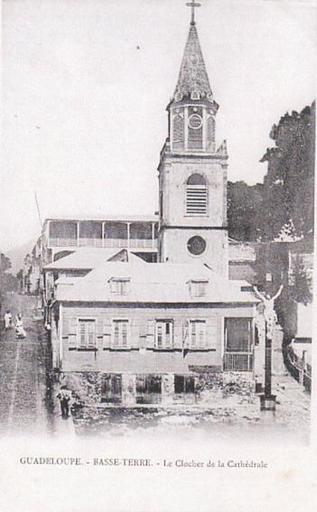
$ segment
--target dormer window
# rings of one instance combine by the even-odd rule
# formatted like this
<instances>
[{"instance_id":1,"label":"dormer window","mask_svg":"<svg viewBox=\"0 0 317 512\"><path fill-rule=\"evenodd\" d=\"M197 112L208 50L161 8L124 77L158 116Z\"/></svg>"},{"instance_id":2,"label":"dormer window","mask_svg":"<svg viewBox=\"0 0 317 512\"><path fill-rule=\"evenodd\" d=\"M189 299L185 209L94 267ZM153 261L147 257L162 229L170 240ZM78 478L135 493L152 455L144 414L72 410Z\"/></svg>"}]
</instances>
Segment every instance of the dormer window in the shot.
<instances>
[{"instance_id":1,"label":"dormer window","mask_svg":"<svg viewBox=\"0 0 317 512\"><path fill-rule=\"evenodd\" d=\"M191 94L191 99L194 100L199 100L200 98L200 92L196 90L194 91L192 91Z\"/></svg>"},{"instance_id":2,"label":"dormer window","mask_svg":"<svg viewBox=\"0 0 317 512\"><path fill-rule=\"evenodd\" d=\"M190 280L189 285L190 293L192 297L205 297L207 293L208 280Z\"/></svg>"},{"instance_id":3,"label":"dormer window","mask_svg":"<svg viewBox=\"0 0 317 512\"><path fill-rule=\"evenodd\" d=\"M115 295L127 295L129 291L130 279L131 278L111 278L109 281L111 293Z\"/></svg>"}]
</instances>

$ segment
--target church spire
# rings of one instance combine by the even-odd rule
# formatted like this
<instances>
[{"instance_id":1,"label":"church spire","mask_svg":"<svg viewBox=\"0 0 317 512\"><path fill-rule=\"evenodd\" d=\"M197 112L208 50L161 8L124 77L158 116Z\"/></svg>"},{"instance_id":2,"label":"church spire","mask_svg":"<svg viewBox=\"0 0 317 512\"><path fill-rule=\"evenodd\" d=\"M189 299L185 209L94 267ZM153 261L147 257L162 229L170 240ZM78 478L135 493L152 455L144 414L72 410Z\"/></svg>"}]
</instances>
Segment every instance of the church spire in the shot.
<instances>
[{"instance_id":1,"label":"church spire","mask_svg":"<svg viewBox=\"0 0 317 512\"><path fill-rule=\"evenodd\" d=\"M186 5L192 8L190 27L182 61L177 84L175 89L174 96L172 101L178 102L184 99L196 100L200 100L204 99L209 101L210 103L214 103L212 92L201 49L196 26L195 17L195 8L201 6L195 0L186 4Z\"/></svg>"}]
</instances>

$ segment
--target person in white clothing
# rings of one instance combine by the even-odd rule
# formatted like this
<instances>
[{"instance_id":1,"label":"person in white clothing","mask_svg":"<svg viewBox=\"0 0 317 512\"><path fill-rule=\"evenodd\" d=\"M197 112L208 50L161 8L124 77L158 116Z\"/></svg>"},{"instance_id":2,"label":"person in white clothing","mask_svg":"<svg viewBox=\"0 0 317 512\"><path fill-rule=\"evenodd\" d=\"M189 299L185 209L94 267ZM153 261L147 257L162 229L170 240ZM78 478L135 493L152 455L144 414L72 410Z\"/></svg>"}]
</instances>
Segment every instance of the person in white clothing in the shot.
<instances>
[{"instance_id":1,"label":"person in white clothing","mask_svg":"<svg viewBox=\"0 0 317 512\"><path fill-rule=\"evenodd\" d=\"M12 326L12 315L10 311L11 310L7 310L4 316L4 320L5 330L7 330L11 328Z\"/></svg>"},{"instance_id":2,"label":"person in white clothing","mask_svg":"<svg viewBox=\"0 0 317 512\"><path fill-rule=\"evenodd\" d=\"M19 339L23 339L26 337L26 333L23 324L23 322L21 314L20 313L16 316L15 327L16 337Z\"/></svg>"}]
</instances>

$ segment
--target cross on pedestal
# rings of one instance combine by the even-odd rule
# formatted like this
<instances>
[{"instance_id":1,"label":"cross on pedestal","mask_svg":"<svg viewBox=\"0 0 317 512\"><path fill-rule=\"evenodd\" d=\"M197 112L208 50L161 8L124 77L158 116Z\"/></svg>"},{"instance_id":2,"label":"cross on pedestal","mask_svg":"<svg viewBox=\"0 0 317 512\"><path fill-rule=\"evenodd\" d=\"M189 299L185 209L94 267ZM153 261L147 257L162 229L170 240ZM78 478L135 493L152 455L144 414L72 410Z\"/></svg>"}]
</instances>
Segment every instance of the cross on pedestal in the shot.
<instances>
[{"instance_id":1,"label":"cross on pedestal","mask_svg":"<svg viewBox=\"0 0 317 512\"><path fill-rule=\"evenodd\" d=\"M194 25L195 23L195 9L196 7L200 7L201 5L200 3L196 3L196 0L192 0L191 2L187 3L186 2L186 6L191 7L191 25Z\"/></svg>"}]
</instances>

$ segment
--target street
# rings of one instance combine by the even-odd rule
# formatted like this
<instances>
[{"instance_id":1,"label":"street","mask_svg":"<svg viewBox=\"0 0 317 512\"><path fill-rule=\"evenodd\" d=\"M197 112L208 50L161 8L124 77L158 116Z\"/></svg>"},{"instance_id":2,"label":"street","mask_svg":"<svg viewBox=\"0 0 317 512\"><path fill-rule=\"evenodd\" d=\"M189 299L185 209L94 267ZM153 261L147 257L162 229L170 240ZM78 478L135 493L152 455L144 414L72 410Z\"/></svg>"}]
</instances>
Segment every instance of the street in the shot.
<instances>
[{"instance_id":1,"label":"street","mask_svg":"<svg viewBox=\"0 0 317 512\"><path fill-rule=\"evenodd\" d=\"M34 321L32 317L36 301L34 297L15 294L8 295L5 307L11 310L13 317L20 311L22 314L24 325L27 335L25 339L17 340L13 329L1 332L0 345L0 435L15 435L23 433L35 434L54 431L54 412L50 394L51 390L49 376L50 355L47 342L41 321Z\"/></svg>"}]
</instances>

